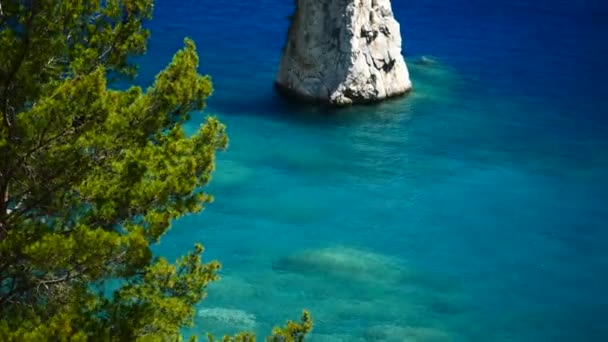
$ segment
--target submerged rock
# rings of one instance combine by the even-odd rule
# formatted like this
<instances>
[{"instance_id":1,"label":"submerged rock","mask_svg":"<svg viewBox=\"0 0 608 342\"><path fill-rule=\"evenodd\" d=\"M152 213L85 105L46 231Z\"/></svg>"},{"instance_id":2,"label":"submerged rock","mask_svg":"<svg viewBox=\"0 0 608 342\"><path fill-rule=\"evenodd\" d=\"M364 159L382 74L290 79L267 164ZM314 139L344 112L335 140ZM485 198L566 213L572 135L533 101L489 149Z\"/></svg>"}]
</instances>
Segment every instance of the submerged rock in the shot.
<instances>
[{"instance_id":1,"label":"submerged rock","mask_svg":"<svg viewBox=\"0 0 608 342\"><path fill-rule=\"evenodd\" d=\"M397 261L385 256L370 252L342 246L316 249L302 251L282 258L273 264L275 269L292 272L334 276L355 280L364 280L384 282L392 282L399 281L406 273Z\"/></svg>"},{"instance_id":2,"label":"submerged rock","mask_svg":"<svg viewBox=\"0 0 608 342\"><path fill-rule=\"evenodd\" d=\"M224 308L205 308L198 311L198 317L208 321L207 323L224 325L234 327L240 329L253 329L256 324L256 318L254 315L241 310Z\"/></svg>"},{"instance_id":3,"label":"submerged rock","mask_svg":"<svg viewBox=\"0 0 608 342\"><path fill-rule=\"evenodd\" d=\"M322 342L365 342L365 341L352 335L325 334L321 334L313 333L309 336L311 341Z\"/></svg>"},{"instance_id":4,"label":"submerged rock","mask_svg":"<svg viewBox=\"0 0 608 342\"><path fill-rule=\"evenodd\" d=\"M221 300L231 300L240 299L250 300L259 296L260 292L264 290L263 288L257 287L241 278L233 276L222 275L221 280L222 281L210 283L208 289L209 296Z\"/></svg>"},{"instance_id":5,"label":"submerged rock","mask_svg":"<svg viewBox=\"0 0 608 342\"><path fill-rule=\"evenodd\" d=\"M399 23L394 19L390 0L296 0L296 11L292 18L276 82L279 88L291 94L304 98L339 105L377 101L408 92L412 88L408 70L401 53L401 39Z\"/></svg>"},{"instance_id":6,"label":"submerged rock","mask_svg":"<svg viewBox=\"0 0 608 342\"><path fill-rule=\"evenodd\" d=\"M453 338L444 331L425 327L402 327L390 325L373 326L367 330L364 335L366 341L374 341L397 342L408 341L431 342L444 342L453 341Z\"/></svg>"}]
</instances>

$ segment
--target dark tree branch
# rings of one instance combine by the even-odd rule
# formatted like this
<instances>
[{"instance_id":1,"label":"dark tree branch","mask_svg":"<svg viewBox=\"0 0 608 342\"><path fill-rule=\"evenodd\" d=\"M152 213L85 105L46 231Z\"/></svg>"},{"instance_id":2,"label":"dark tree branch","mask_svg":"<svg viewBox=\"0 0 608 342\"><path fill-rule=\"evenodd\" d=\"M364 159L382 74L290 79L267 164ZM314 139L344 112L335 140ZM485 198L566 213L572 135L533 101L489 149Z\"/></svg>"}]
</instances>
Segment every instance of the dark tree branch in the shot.
<instances>
[{"instance_id":1,"label":"dark tree branch","mask_svg":"<svg viewBox=\"0 0 608 342\"><path fill-rule=\"evenodd\" d=\"M36 1L32 1L30 14L25 24L24 31L24 36L20 51L16 59L13 63L4 82L3 93L0 99L2 102L2 113L4 124L7 128L9 141L14 140L15 131L13 125L14 123L15 109L10 103L10 93L13 87L12 83L23 64L28 54L31 41L30 37L32 29L32 24L36 14ZM0 185L0 241L3 240L8 232L8 227L5 221L7 216L9 193L9 189L11 173L9 170L2 173L2 181ZM10 165L9 155L7 154L4 159L4 165Z\"/></svg>"},{"instance_id":2,"label":"dark tree branch","mask_svg":"<svg viewBox=\"0 0 608 342\"><path fill-rule=\"evenodd\" d=\"M37 199L31 202L21 206L12 211L7 217L6 222L9 223L18 216L23 215L29 212L48 199L50 195L62 188L66 188L75 181L73 178L68 178L52 187L46 188L43 194L39 194ZM46 175L45 182L49 183L60 176L64 175L63 170L59 170L56 174L50 175ZM22 193L25 194L32 192L32 189L29 189ZM72 177L76 178L75 176Z\"/></svg>"},{"instance_id":3,"label":"dark tree branch","mask_svg":"<svg viewBox=\"0 0 608 342\"><path fill-rule=\"evenodd\" d=\"M27 282L27 283L17 287L14 287L18 277L14 277L11 280L11 290L0 297L0 309L4 303L10 302L12 298L13 298L21 293L26 293L34 290L39 294L41 287L49 291L51 287L60 285L82 277L87 275L85 274L92 269L83 266L83 263L79 263L60 276L52 278L47 278L48 273L39 276L37 280ZM122 262L126 254L126 251L122 251L115 256L111 258L106 262L98 267L92 268L95 270L107 267L117 262Z\"/></svg>"},{"instance_id":4,"label":"dark tree branch","mask_svg":"<svg viewBox=\"0 0 608 342\"><path fill-rule=\"evenodd\" d=\"M0 0L0 26L2 26L4 25L6 20L6 16L4 14L2 7L2 1Z\"/></svg>"},{"instance_id":5,"label":"dark tree branch","mask_svg":"<svg viewBox=\"0 0 608 342\"><path fill-rule=\"evenodd\" d=\"M2 98L3 104L2 112L5 124L7 126L9 135L9 140L12 140L14 132L12 120L11 116L14 116L15 109L10 105L10 92L14 79L24 62L28 54L30 46L31 40L32 23L36 14L35 1L33 1L32 7L24 28L23 44L21 45L21 49L16 60L11 68L5 81ZM9 113L9 109L12 113Z\"/></svg>"}]
</instances>

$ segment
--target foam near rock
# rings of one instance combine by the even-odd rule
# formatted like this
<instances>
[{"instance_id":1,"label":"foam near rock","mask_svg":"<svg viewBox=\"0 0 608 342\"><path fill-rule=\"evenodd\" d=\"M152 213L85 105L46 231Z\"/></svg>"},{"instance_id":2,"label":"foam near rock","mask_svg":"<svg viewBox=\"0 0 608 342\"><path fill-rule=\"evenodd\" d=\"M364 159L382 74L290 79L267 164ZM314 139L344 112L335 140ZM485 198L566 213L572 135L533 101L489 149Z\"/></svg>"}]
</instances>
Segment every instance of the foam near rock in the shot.
<instances>
[{"instance_id":1,"label":"foam near rock","mask_svg":"<svg viewBox=\"0 0 608 342\"><path fill-rule=\"evenodd\" d=\"M409 64L409 69L411 73L411 77L415 81L416 85L411 94L412 101L421 100L431 100L436 103L439 102L448 102L453 101L458 98L455 93L461 85L462 79L454 70L437 59L433 57L425 56L413 58Z\"/></svg>"}]
</instances>

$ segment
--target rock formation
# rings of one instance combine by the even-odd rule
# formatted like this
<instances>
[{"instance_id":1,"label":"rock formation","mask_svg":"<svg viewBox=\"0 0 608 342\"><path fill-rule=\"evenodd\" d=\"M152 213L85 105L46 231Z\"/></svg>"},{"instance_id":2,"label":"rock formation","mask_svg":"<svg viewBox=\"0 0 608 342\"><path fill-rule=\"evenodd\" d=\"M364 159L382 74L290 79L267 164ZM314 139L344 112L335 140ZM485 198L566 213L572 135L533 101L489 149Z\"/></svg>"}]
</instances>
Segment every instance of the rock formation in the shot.
<instances>
[{"instance_id":1,"label":"rock formation","mask_svg":"<svg viewBox=\"0 0 608 342\"><path fill-rule=\"evenodd\" d=\"M293 15L276 82L278 88L294 95L308 99L340 105L378 101L389 97L403 94L412 89L408 71L401 53L401 39L399 23L395 20L392 12L390 0L296 0L296 9Z\"/></svg>"}]
</instances>

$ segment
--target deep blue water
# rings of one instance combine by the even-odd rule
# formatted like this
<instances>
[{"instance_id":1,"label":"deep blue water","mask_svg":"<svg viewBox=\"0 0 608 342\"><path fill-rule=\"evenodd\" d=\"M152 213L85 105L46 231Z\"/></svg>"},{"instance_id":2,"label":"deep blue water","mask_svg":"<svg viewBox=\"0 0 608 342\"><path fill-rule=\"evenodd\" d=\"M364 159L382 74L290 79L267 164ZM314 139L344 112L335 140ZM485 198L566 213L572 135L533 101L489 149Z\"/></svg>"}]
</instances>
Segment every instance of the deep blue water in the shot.
<instances>
[{"instance_id":1,"label":"deep blue water","mask_svg":"<svg viewBox=\"0 0 608 342\"><path fill-rule=\"evenodd\" d=\"M149 53L143 60L139 83L148 84L188 36L196 41L201 57L201 72L212 75L216 90L205 113L218 115L228 126L232 146L220 155L214 180L208 189L217 199L201 214L177 221L158 249L158 254L174 259L200 240L207 248L206 256L223 261L223 281L211 287L191 332L220 334L247 329L263 334L288 318L297 318L302 308L310 309L315 319L314 341L608 341L608 105L608 43L608 4L601 0L393 1L394 13L401 24L405 52L415 89L409 96L381 104L334 111L290 103L274 93L273 82L287 28L287 16L293 11L293 1L157 0ZM415 62L423 55L433 57L438 63L426 67ZM188 128L194 130L203 118L199 114Z\"/></svg>"}]
</instances>

